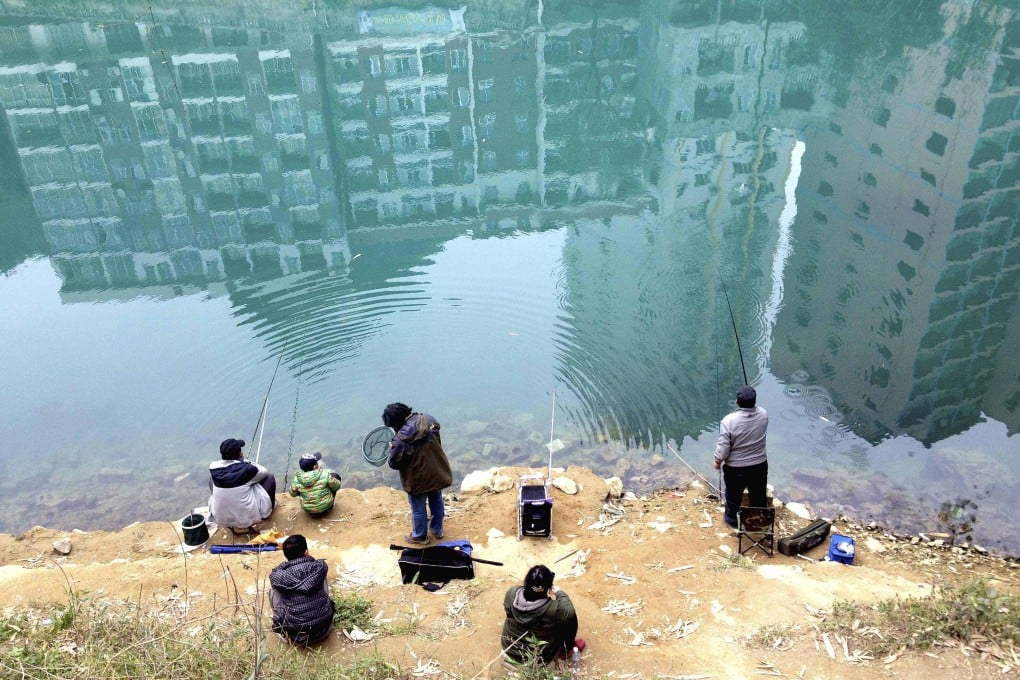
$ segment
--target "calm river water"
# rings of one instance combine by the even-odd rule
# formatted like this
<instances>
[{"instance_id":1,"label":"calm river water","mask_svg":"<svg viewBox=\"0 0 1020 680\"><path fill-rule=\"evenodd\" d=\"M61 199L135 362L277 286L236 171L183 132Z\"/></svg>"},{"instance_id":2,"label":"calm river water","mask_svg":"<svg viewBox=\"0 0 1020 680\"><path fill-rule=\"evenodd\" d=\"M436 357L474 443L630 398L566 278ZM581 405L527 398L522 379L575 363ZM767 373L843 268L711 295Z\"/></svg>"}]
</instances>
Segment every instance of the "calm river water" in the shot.
<instances>
[{"instance_id":1,"label":"calm river water","mask_svg":"<svg viewBox=\"0 0 1020 680\"><path fill-rule=\"evenodd\" d=\"M365 463L360 444L389 401L403 401L437 416L458 475L495 465L546 466L550 438L563 441L552 465L584 464L638 492L681 484L696 472L715 482L711 459L718 422L747 376L769 414L770 479L779 497L905 532L939 532L1001 552L1020 554L1014 511L1020 504L1020 228L1020 17L1015 3L900 0L860 2L511 0L311 3L307 10L266 2L105 3L1 1L0 6L0 491L6 500L0 531L19 532L37 523L59 528L111 528L136 520L178 518L205 501L208 464L224 437L244 438L283 483L304 451L320 450L351 487L396 483L394 472ZM277 365L259 447L252 434Z\"/></svg>"}]
</instances>

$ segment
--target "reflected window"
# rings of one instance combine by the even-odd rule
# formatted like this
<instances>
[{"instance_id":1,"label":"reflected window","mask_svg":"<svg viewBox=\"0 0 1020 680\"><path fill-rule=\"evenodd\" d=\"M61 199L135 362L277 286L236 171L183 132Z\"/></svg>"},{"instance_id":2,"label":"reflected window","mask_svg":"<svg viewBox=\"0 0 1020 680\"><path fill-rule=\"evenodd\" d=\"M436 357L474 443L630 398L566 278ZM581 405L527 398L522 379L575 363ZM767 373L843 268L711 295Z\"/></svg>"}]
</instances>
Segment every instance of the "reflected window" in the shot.
<instances>
[{"instance_id":1,"label":"reflected window","mask_svg":"<svg viewBox=\"0 0 1020 680\"><path fill-rule=\"evenodd\" d=\"M302 112L297 97L284 98L271 100L271 106L274 132L286 134L300 133L304 131Z\"/></svg>"},{"instance_id":2,"label":"reflected window","mask_svg":"<svg viewBox=\"0 0 1020 680\"><path fill-rule=\"evenodd\" d=\"M479 132L483 139L490 138L494 135L495 129L496 114L491 112L483 115L479 120Z\"/></svg>"},{"instance_id":3,"label":"reflected window","mask_svg":"<svg viewBox=\"0 0 1020 680\"><path fill-rule=\"evenodd\" d=\"M109 181L109 175L102 149L98 146L75 153L75 164L80 177L85 181L90 182L94 182ZM170 174L169 169L163 174ZM143 150L147 151L147 148L143 146Z\"/></svg>"},{"instance_id":4,"label":"reflected window","mask_svg":"<svg viewBox=\"0 0 1020 680\"><path fill-rule=\"evenodd\" d=\"M490 78L477 81L478 93L478 101L481 103L488 103L493 100L494 80L495 79Z\"/></svg>"},{"instance_id":5,"label":"reflected window","mask_svg":"<svg viewBox=\"0 0 1020 680\"><path fill-rule=\"evenodd\" d=\"M438 87L429 87L425 93L425 110L426 114L431 114L448 110L448 106L449 100L447 92L444 88Z\"/></svg>"},{"instance_id":6,"label":"reflected window","mask_svg":"<svg viewBox=\"0 0 1020 680\"><path fill-rule=\"evenodd\" d=\"M175 173L176 169L176 164L173 160L173 156L168 145L164 144L147 144L142 146L142 150L145 154L145 164L149 171L149 176L156 177L165 177Z\"/></svg>"},{"instance_id":7,"label":"reflected window","mask_svg":"<svg viewBox=\"0 0 1020 680\"><path fill-rule=\"evenodd\" d=\"M368 67L367 69L371 77L376 78L382 75L382 56L378 54L373 54L368 57L367 63Z\"/></svg>"},{"instance_id":8,"label":"reflected window","mask_svg":"<svg viewBox=\"0 0 1020 680\"><path fill-rule=\"evenodd\" d=\"M419 113L421 109L418 99L417 93L405 90L393 94L392 100L395 112L403 115Z\"/></svg>"},{"instance_id":9,"label":"reflected window","mask_svg":"<svg viewBox=\"0 0 1020 680\"><path fill-rule=\"evenodd\" d=\"M481 156L480 169L483 171L495 171L497 164L497 160L495 151L489 150L485 150Z\"/></svg>"},{"instance_id":10,"label":"reflected window","mask_svg":"<svg viewBox=\"0 0 1020 680\"><path fill-rule=\"evenodd\" d=\"M316 201L316 188L312 180L310 171L306 170L301 172L286 173L284 176L285 199L288 205L303 205L314 204Z\"/></svg>"},{"instance_id":11,"label":"reflected window","mask_svg":"<svg viewBox=\"0 0 1020 680\"><path fill-rule=\"evenodd\" d=\"M450 71L460 71L465 69L467 65L467 54L465 49L460 48L456 49L449 50Z\"/></svg>"},{"instance_id":12,"label":"reflected window","mask_svg":"<svg viewBox=\"0 0 1020 680\"><path fill-rule=\"evenodd\" d=\"M271 92L290 92L294 90L296 81L292 61L290 56L266 59L262 62L263 70L267 85L267 89Z\"/></svg>"},{"instance_id":13,"label":"reflected window","mask_svg":"<svg viewBox=\"0 0 1020 680\"><path fill-rule=\"evenodd\" d=\"M129 101L142 102L154 101L156 99L155 94L155 87L151 71L148 67L130 66L122 68L122 74L125 92Z\"/></svg>"},{"instance_id":14,"label":"reflected window","mask_svg":"<svg viewBox=\"0 0 1020 680\"><path fill-rule=\"evenodd\" d=\"M933 131L926 143L926 148L933 153L940 156L944 155L948 140L945 136Z\"/></svg>"},{"instance_id":15,"label":"reflected window","mask_svg":"<svg viewBox=\"0 0 1020 680\"><path fill-rule=\"evenodd\" d=\"M422 70L427 75L446 73L446 50L441 46L430 46L422 49Z\"/></svg>"},{"instance_id":16,"label":"reflected window","mask_svg":"<svg viewBox=\"0 0 1020 680\"><path fill-rule=\"evenodd\" d=\"M523 168L528 167L531 163L531 157L530 150L526 149L521 149L516 152L515 157L515 161L518 168Z\"/></svg>"},{"instance_id":17,"label":"reflected window","mask_svg":"<svg viewBox=\"0 0 1020 680\"><path fill-rule=\"evenodd\" d=\"M59 130L68 144L79 144L94 143L98 138L98 134L94 126L92 118L88 110L71 110L58 113Z\"/></svg>"},{"instance_id":18,"label":"reflected window","mask_svg":"<svg viewBox=\"0 0 1020 680\"><path fill-rule=\"evenodd\" d=\"M190 102L185 105L186 113L192 133L200 136L204 135L208 136L220 134L220 125L219 116L214 103L210 101L208 102Z\"/></svg>"},{"instance_id":19,"label":"reflected window","mask_svg":"<svg viewBox=\"0 0 1020 680\"><path fill-rule=\"evenodd\" d=\"M239 96L244 94L244 79L242 76L239 65L236 61L230 60L215 63L210 65L214 84L218 96L229 95Z\"/></svg>"},{"instance_id":20,"label":"reflected window","mask_svg":"<svg viewBox=\"0 0 1020 680\"><path fill-rule=\"evenodd\" d=\"M379 117L387 115L388 111L388 98L383 94L378 94L369 99L369 110L372 116Z\"/></svg>"},{"instance_id":21,"label":"reflected window","mask_svg":"<svg viewBox=\"0 0 1020 680\"><path fill-rule=\"evenodd\" d=\"M418 71L416 59L410 56L405 55L387 57L386 62L386 69L387 75L399 77L400 76L416 75Z\"/></svg>"},{"instance_id":22,"label":"reflected window","mask_svg":"<svg viewBox=\"0 0 1020 680\"><path fill-rule=\"evenodd\" d=\"M212 91L212 81L207 64L186 62L177 65L177 81L181 94L186 97L209 96Z\"/></svg>"},{"instance_id":23,"label":"reflected window","mask_svg":"<svg viewBox=\"0 0 1020 680\"><path fill-rule=\"evenodd\" d=\"M284 137L279 139L281 167L284 171L306 170L309 166L309 162L306 139L303 135L293 135L295 136Z\"/></svg>"},{"instance_id":24,"label":"reflected window","mask_svg":"<svg viewBox=\"0 0 1020 680\"><path fill-rule=\"evenodd\" d=\"M529 117L527 113L518 113L514 115L515 129L519 134L524 134L528 133L530 129L529 122Z\"/></svg>"},{"instance_id":25,"label":"reflected window","mask_svg":"<svg viewBox=\"0 0 1020 680\"><path fill-rule=\"evenodd\" d=\"M157 105L151 105L149 106L136 107L133 109L140 136L143 140L149 140L162 139L166 137L167 130L163 110Z\"/></svg>"},{"instance_id":26,"label":"reflected window","mask_svg":"<svg viewBox=\"0 0 1020 680\"><path fill-rule=\"evenodd\" d=\"M529 81L523 76L517 74L514 78L514 93L519 96L527 94L529 89Z\"/></svg>"},{"instance_id":27,"label":"reflected window","mask_svg":"<svg viewBox=\"0 0 1020 680\"><path fill-rule=\"evenodd\" d=\"M199 164L199 169L202 174L218 174L228 172L230 169L227 154L226 145L218 138L211 138L195 142L195 148Z\"/></svg>"}]
</instances>

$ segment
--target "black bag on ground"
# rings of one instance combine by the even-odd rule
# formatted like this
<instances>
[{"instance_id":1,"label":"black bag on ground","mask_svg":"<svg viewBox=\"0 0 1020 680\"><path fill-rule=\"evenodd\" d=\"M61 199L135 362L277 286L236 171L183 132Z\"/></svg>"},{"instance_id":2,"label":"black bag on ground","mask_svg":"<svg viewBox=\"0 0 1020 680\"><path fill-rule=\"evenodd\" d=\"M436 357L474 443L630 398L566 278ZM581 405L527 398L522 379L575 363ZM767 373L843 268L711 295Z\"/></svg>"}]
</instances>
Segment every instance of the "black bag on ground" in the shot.
<instances>
[{"instance_id":1,"label":"black bag on ground","mask_svg":"<svg viewBox=\"0 0 1020 680\"><path fill-rule=\"evenodd\" d=\"M816 519L807 526L792 535L779 539L777 547L782 554L792 556L802 553L820 544L828 537L831 527L831 523L824 519Z\"/></svg>"},{"instance_id":2,"label":"black bag on ground","mask_svg":"<svg viewBox=\"0 0 1020 680\"><path fill-rule=\"evenodd\" d=\"M403 584L416 583L420 584L431 583L444 583L454 579L474 579L474 562L471 556L472 545L467 541L451 541L444 544L419 548L410 548L398 546L391 546L392 549L401 549L397 564L399 565Z\"/></svg>"}]
</instances>

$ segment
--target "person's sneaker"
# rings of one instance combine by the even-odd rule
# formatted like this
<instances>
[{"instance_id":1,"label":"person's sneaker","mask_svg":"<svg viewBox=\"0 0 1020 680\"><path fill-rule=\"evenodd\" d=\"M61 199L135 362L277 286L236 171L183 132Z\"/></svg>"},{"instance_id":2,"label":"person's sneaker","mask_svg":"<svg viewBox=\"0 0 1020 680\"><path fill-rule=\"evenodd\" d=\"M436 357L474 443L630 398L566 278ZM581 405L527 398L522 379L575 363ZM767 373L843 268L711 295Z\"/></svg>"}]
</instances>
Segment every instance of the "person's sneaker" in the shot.
<instances>
[{"instance_id":1,"label":"person's sneaker","mask_svg":"<svg viewBox=\"0 0 1020 680\"><path fill-rule=\"evenodd\" d=\"M410 544L415 545L426 545L429 543L429 539L427 535L421 538L416 538L411 535L405 535L405 541Z\"/></svg>"},{"instance_id":2,"label":"person's sneaker","mask_svg":"<svg viewBox=\"0 0 1020 680\"><path fill-rule=\"evenodd\" d=\"M433 537L437 540L441 540L443 539L445 534L443 532L437 533L433 532Z\"/></svg>"}]
</instances>

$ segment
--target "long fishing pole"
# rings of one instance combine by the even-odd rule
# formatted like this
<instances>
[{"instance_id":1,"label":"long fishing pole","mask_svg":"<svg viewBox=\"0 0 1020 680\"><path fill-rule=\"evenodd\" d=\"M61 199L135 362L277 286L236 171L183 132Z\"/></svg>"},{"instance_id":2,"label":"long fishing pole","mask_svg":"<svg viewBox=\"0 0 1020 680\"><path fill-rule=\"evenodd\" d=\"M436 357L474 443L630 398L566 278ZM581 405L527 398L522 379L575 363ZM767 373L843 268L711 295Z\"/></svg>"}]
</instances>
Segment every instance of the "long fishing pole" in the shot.
<instances>
[{"instance_id":1,"label":"long fishing pole","mask_svg":"<svg viewBox=\"0 0 1020 680\"><path fill-rule=\"evenodd\" d=\"M741 365L745 385L749 384L743 357L741 347L734 316L726 288L725 284L720 276L720 282L725 299L734 333Z\"/></svg>"},{"instance_id":2,"label":"long fishing pole","mask_svg":"<svg viewBox=\"0 0 1020 680\"><path fill-rule=\"evenodd\" d=\"M276 376L283 357L282 353L281 353L271 378L266 394L251 440L254 443L259 432L259 428L263 423L266 412L269 396ZM257 450L256 458L256 462L258 462L258 452Z\"/></svg>"},{"instance_id":3,"label":"long fishing pole","mask_svg":"<svg viewBox=\"0 0 1020 680\"><path fill-rule=\"evenodd\" d=\"M258 442L256 447L255 460L256 465L259 461L259 458L261 450L261 446L264 434L266 418L263 418L261 430L259 430ZM263 408L267 410L268 397Z\"/></svg>"}]
</instances>

